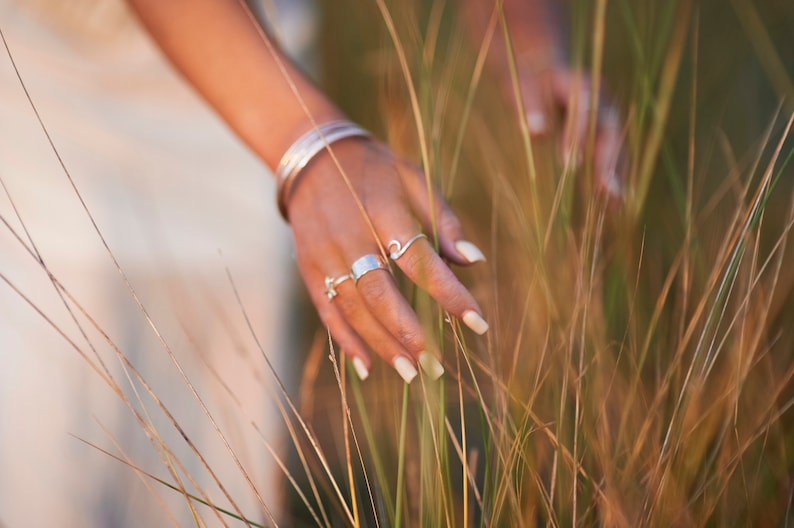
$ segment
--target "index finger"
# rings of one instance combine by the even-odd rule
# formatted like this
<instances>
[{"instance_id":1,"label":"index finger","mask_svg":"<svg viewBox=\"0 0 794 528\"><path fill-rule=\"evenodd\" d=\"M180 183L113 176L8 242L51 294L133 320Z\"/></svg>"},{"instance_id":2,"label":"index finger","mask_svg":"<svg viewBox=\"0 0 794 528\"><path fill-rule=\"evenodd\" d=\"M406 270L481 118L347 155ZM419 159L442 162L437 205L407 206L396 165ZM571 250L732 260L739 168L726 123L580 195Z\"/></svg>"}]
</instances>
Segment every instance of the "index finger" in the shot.
<instances>
[{"instance_id":1,"label":"index finger","mask_svg":"<svg viewBox=\"0 0 794 528\"><path fill-rule=\"evenodd\" d=\"M622 197L625 177L621 151L622 143L622 132L620 120L617 110L610 106L606 106L599 111L594 157L594 163L596 183L598 189L613 198L618 200Z\"/></svg>"},{"instance_id":2,"label":"index finger","mask_svg":"<svg viewBox=\"0 0 794 528\"><path fill-rule=\"evenodd\" d=\"M393 260L406 276L429 294L447 311L457 318L461 320L472 330L479 335L484 334L489 328L488 324L482 316L481 310L471 294L439 256L426 238L419 238L401 255Z\"/></svg>"}]
</instances>

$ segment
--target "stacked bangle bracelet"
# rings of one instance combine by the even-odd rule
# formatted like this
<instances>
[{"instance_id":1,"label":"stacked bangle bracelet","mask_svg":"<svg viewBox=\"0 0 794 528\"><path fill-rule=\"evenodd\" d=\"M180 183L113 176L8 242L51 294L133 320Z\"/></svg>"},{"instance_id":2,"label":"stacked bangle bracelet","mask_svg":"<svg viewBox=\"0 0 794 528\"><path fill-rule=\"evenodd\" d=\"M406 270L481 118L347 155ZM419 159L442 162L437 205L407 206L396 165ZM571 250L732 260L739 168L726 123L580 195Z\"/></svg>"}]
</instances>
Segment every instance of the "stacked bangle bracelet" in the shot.
<instances>
[{"instance_id":1,"label":"stacked bangle bracelet","mask_svg":"<svg viewBox=\"0 0 794 528\"><path fill-rule=\"evenodd\" d=\"M315 127L303 135L291 145L281 159L275 173L277 184L277 200L278 208L283 218L288 221L287 203L300 173L318 153L335 142L345 138L354 137L369 137L370 133L351 122L344 120L336 120Z\"/></svg>"}]
</instances>

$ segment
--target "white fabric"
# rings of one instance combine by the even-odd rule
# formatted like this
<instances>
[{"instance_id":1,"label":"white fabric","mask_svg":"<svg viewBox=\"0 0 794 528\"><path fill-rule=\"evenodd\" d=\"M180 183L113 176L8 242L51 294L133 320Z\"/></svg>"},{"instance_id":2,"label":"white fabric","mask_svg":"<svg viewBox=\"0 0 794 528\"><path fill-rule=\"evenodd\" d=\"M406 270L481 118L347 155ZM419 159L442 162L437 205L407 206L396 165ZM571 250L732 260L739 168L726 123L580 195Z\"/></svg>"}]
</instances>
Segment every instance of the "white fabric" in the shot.
<instances>
[{"instance_id":1,"label":"white fabric","mask_svg":"<svg viewBox=\"0 0 794 528\"><path fill-rule=\"evenodd\" d=\"M225 271L229 267L266 353L284 374L285 314L293 276L288 231L275 209L273 180L262 164L247 151L171 70L117 0L103 2L97 19L81 15L69 24L52 24L62 14L34 10L0 0L0 24L29 92L96 223L157 326L266 500L275 505L278 493L269 485L273 462L251 421L273 442L279 442L280 420L273 411L268 371L234 299ZM12 289L0 281L0 526L154 526L194 524L183 497L148 480L173 517L167 515L133 470L73 438L80 437L120 455L117 441L133 462L167 480L173 481L128 409L70 345ZM212 465L239 506L259 522L266 517L178 371L131 298L38 125L4 50L0 52L0 175L49 268L133 362ZM5 227L0 225L0 270L90 357L94 357L43 271ZM215 501L229 507L180 436L144 392L145 407L168 444ZM111 348L81 315L77 316L128 398L135 399ZM22 235L21 227L5 194L0 195L0 214ZM197 509L209 526L221 524L207 508Z\"/></svg>"}]
</instances>

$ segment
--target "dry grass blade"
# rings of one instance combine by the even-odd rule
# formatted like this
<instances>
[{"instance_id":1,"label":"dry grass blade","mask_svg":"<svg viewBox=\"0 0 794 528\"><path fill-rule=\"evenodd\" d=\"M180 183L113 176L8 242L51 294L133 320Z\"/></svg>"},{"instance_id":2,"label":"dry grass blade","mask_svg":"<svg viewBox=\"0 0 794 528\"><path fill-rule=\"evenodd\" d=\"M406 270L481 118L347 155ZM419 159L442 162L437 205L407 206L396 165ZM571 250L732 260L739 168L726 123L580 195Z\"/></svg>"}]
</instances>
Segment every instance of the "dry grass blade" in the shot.
<instances>
[{"instance_id":1,"label":"dry grass blade","mask_svg":"<svg viewBox=\"0 0 794 528\"><path fill-rule=\"evenodd\" d=\"M46 274L80 333L94 353L97 364L59 328L36 306L26 296L4 277L3 278L21 298L38 312L68 343L122 401L136 418L163 463L178 483L181 493L186 496L186 492L179 476L172 463L173 457L153 426L153 422L143 401L130 375L131 365L116 345L99 326L47 267L27 229L26 224L19 214L12 196L8 192L4 182L0 179L2 185L22 227L28 239L30 247L9 223L4 216L0 215L0 219L18 242L36 262ZM83 326L78 320L70 303L76 307L112 348L121 361L122 370L143 412L143 417L132 406L102 360L93 344L88 337ZM134 373L147 388L151 392L135 370ZM189 508L193 511L192 505L188 501ZM192 477L191 482L198 488ZM180 465L184 473L184 468Z\"/></svg>"},{"instance_id":2,"label":"dry grass blade","mask_svg":"<svg viewBox=\"0 0 794 528\"><path fill-rule=\"evenodd\" d=\"M405 462L406 450L405 445L406 439L408 408L408 401L409 389L406 383L403 388L403 396L402 400L399 433L398 453L397 476L395 507L395 517L394 526L398 528L402 527L402 519L404 507L403 503L405 472Z\"/></svg>"},{"instance_id":3,"label":"dry grass blade","mask_svg":"<svg viewBox=\"0 0 794 528\"><path fill-rule=\"evenodd\" d=\"M129 467L138 474L146 477L166 487L177 491L181 491L177 487L134 464L125 457L121 457L114 454L87 440L77 437L76 439L86 444L107 456L116 460ZM187 494L190 499L232 518L243 522L246 524L255 528L265 528L265 525L259 524L251 520L239 515L234 512L213 504L193 494ZM224 526L228 525L223 521Z\"/></svg>"},{"instance_id":4,"label":"dry grass blade","mask_svg":"<svg viewBox=\"0 0 794 528\"><path fill-rule=\"evenodd\" d=\"M250 489L275 525L253 480L257 453L264 448L278 467L283 488L292 488L286 522L330 526L708 526L734 523L765 526L789 523L792 508L790 444L794 406L791 320L794 279L790 239L794 221L790 101L770 102L769 93L791 95L790 54L782 30L794 7L751 0L732 0L732 10L693 1L582 0L571 4L570 65L573 92L587 82L589 102L543 93L550 124L548 136L530 135L522 95L532 96L523 61L517 63L511 38L518 35L505 0L486 5L470 48L447 0L410 3L378 0L370 5L369 27L355 27L347 4L330 6L343 28L328 28L329 69L348 59L355 74L343 70L339 108L391 133L406 132L394 148L417 149L428 188L436 182L457 210L468 238L488 243L488 264L459 273L491 324L486 337L475 337L421 291L405 293L446 359L447 377L431 382L424 372L409 387L377 364L365 385L326 331L319 330L298 397L292 397L272 353L255 330L255 319L227 268L229 314L208 284L168 283L171 297L211 305L211 311L179 310L178 326L228 405L214 418L169 347L153 305L144 306L104 234L56 150L17 70L17 76L47 140L116 272L152 335L178 371L198 419L220 449L243 494L240 499L188 427L123 351L52 271L48 249L28 232L26 203L0 178L9 205L0 220L30 270L52 285L72 320L60 323L60 306L36 305L34 296L1 269L14 301L35 311L120 399L157 457L154 470L130 457L109 432L111 450L80 440L133 470L172 524L259 526L240 511ZM628 114L615 130L628 167L625 210L614 215L592 194L594 173L601 165L597 106L604 91ZM189 326L207 316L232 336L234 350L257 350L249 359L256 387L274 408L275 424L260 425L245 404L244 392L213 367L210 354L217 344ZM581 166L558 166L559 132L568 146L566 112L590 104L572 146L583 153ZM259 33L309 124L318 127L274 42L260 26ZM324 145L382 252L383 246L332 147ZM383 87L383 92L349 102L350 79ZM274 425L283 431L291 461L265 433ZM505 72L488 71L491 52L506 53ZM259 450L235 447L244 433L249 433ZM172 440L156 425L161 418L181 436ZM248 0L240 0L254 25L257 20Z\"/></svg>"},{"instance_id":5,"label":"dry grass blade","mask_svg":"<svg viewBox=\"0 0 794 528\"><path fill-rule=\"evenodd\" d=\"M430 158L428 150L428 144L425 134L423 121L413 79L402 43L397 34L392 16L383 0L376 0L376 4L380 12L396 51L402 73L405 80L411 104L411 108L416 128L422 163L424 171L428 196L433 195ZM429 205L431 223L434 231L434 238L436 238L436 214L434 201L430 200Z\"/></svg>"},{"instance_id":6,"label":"dry grass blade","mask_svg":"<svg viewBox=\"0 0 794 528\"><path fill-rule=\"evenodd\" d=\"M106 426L100 422L98 422L100 426L112 443L116 450L120 453L120 457L110 457L116 460L123 459L124 464L133 469L153 499L157 502L159 507L166 515L173 526L178 527L179 524L173 514L164 502L154 490L148 479L149 475L138 467L134 465L130 456L124 450L118 441ZM198 513L195 509L191 498L186 492L183 484L179 480L177 486L170 485L170 488L186 496L190 511L197 526L202 526L205 524ZM96 445L82 438L73 435L74 438L107 455L109 454L106 450L98 449Z\"/></svg>"},{"instance_id":7,"label":"dry grass blade","mask_svg":"<svg viewBox=\"0 0 794 528\"><path fill-rule=\"evenodd\" d=\"M347 467L352 505L355 516L355 526L361 526L359 510L356 506L356 498L355 481L348 437L352 436L356 452L356 456L362 470L362 474L367 490L369 500L373 512L377 511L370 481L363 458L358 438L353 425L350 409L347 399L347 394L345 380L345 370L339 368L333 344L330 333L328 334L329 354L334 370L334 372L342 401L342 408L344 425L343 429L343 433L345 441L345 449L346 463ZM380 520L375 516L376 527L380 526Z\"/></svg>"},{"instance_id":8,"label":"dry grass blade","mask_svg":"<svg viewBox=\"0 0 794 528\"><path fill-rule=\"evenodd\" d=\"M300 446L300 441L289 419L289 415L276 394L270 394L276 402L280 414L287 428L289 436L295 447L306 475L315 500L320 508L320 514L324 517L322 521L302 489L282 458L267 439L260 427L245 411L236 393L220 375L214 367L205 362L205 366L236 405L240 414L244 416L258 434L259 438L278 466L280 470L304 505L317 526L331 526L330 521L320 498L318 490L304 454Z\"/></svg>"},{"instance_id":9,"label":"dry grass blade","mask_svg":"<svg viewBox=\"0 0 794 528\"><path fill-rule=\"evenodd\" d=\"M530 217L533 221L535 237L535 244L538 249L542 248L542 241L541 237L544 229L540 216L539 194L537 187L537 171L532 142L527 121L525 104L519 83L518 69L512 43L510 32L504 12L502 0L498 0L496 4L499 20L506 43L507 59L515 99L517 103L517 118L520 128L530 185Z\"/></svg>"},{"instance_id":10,"label":"dry grass blade","mask_svg":"<svg viewBox=\"0 0 794 528\"><path fill-rule=\"evenodd\" d=\"M740 225L731 238L730 253L721 269L723 270L715 289L715 300L708 311L703 330L697 344L673 408L655 470L656 474L661 470L660 483L657 493L645 506L646 518L650 518L659 498L658 494L661 490L670 470L668 462L670 456L680 444L681 438L673 442L673 435L680 425L681 411L693 384L697 381L698 384L708 376L716 357L703 347L708 334L721 319L727 306L726 299L736 278L736 271L744 252L747 233L757 223L768 193L774 173L774 168L794 122L794 114L792 114L749 206L746 210ZM695 380L693 376L700 365L700 378Z\"/></svg>"},{"instance_id":11,"label":"dry grass blade","mask_svg":"<svg viewBox=\"0 0 794 528\"><path fill-rule=\"evenodd\" d=\"M470 78L463 107L463 112L460 127L458 131L453 150L452 157L447 184L444 190L447 197L453 193L464 142L465 134L468 129L469 120L474 102L474 98L482 76L486 60L496 27L498 21L497 10L495 6L487 26L483 40L479 47L474 68Z\"/></svg>"},{"instance_id":12,"label":"dry grass blade","mask_svg":"<svg viewBox=\"0 0 794 528\"><path fill-rule=\"evenodd\" d=\"M353 515L335 479L325 456L315 436L311 432L305 421L301 416L278 375L254 328L229 270L227 268L227 276L234 295L250 334L262 356L273 379L276 383L280 394L288 406L290 411L301 427L313 450L317 456L328 478L348 520L351 524L355 524Z\"/></svg>"},{"instance_id":13,"label":"dry grass blade","mask_svg":"<svg viewBox=\"0 0 794 528\"><path fill-rule=\"evenodd\" d=\"M763 207L769 198L776 166L785 142L788 138L794 121L794 114L792 114L765 171L760 184L752 201L752 205L745 216L741 230L738 234L733 251L728 264L730 270L735 270L745 251L748 232L757 226L763 213ZM717 299L727 297L737 275L731 273L727 273L717 292ZM708 375L716 358L716 353L710 349L707 353L704 362L704 376ZM724 308L720 315L720 321L724 313Z\"/></svg>"},{"instance_id":14,"label":"dry grass blade","mask_svg":"<svg viewBox=\"0 0 794 528\"><path fill-rule=\"evenodd\" d=\"M724 243L721 247L712 273L709 277L707 287L705 292L690 318L683 335L679 338L676 351L662 385L656 394L651 409L656 409L661 405L669 390L676 367L681 364L686 349L704 316L708 317L707 311L710 305L710 296L717 286L721 276L720 271L724 269L731 250L734 246L734 238L726 237ZM678 252L674 261L667 273L663 288L657 298L653 314L650 320L643 345L641 349L639 367L643 366L658 324L659 320L667 306L667 302L675 279L680 272L684 257L687 255L687 248L682 248ZM648 431L652 421L650 417L646 421L639 441L635 443L635 455L644 443L644 433ZM743 215L742 210L737 210L731 221L731 231L735 231L740 223ZM738 168L724 184L726 188L738 181ZM704 207L704 212L716 206L717 197L720 193L715 193L715 197ZM755 159L753 169L760 163L761 153ZM767 140L773 128L771 123L767 131ZM747 195L746 189L741 196ZM635 378L635 384L641 380Z\"/></svg>"},{"instance_id":15,"label":"dry grass blade","mask_svg":"<svg viewBox=\"0 0 794 528\"><path fill-rule=\"evenodd\" d=\"M444 436L438 429L437 424L442 424L442 418L446 416L443 403L431 393L431 388L437 389L443 395L444 387L443 379L439 380L439 385L434 385L428 381L423 373L420 378L422 393L423 419L430 431L430 442L432 449L432 460L425 461L431 469L437 483L442 483L449 477L445 472L445 463ZM451 526L455 521L455 516L448 492L443 485L436 485L435 490L441 498L440 508L447 526ZM464 490L464 505L466 504L467 494ZM466 430L462 420L462 430L464 434ZM422 440L426 439L426 435L422 435ZM461 413L461 421L464 415Z\"/></svg>"},{"instance_id":16,"label":"dry grass blade","mask_svg":"<svg viewBox=\"0 0 794 528\"><path fill-rule=\"evenodd\" d=\"M377 244L380 252L385 259L387 253L359 196L353 187L345 171L323 133L319 129L318 124L291 76L287 70L283 60L259 23L256 17L245 0L237 0L248 16L277 66L283 78L287 83L297 102L313 127L318 133L324 144L325 148L339 173L350 192L372 236L373 241Z\"/></svg>"},{"instance_id":17,"label":"dry grass blade","mask_svg":"<svg viewBox=\"0 0 794 528\"><path fill-rule=\"evenodd\" d=\"M787 108L791 109L794 99L794 86L787 67L781 59L759 14L753 3L746 0L731 0L731 4L743 28L750 38L750 40L756 51L757 56L777 94L778 98L783 101Z\"/></svg>"},{"instance_id":18,"label":"dry grass blade","mask_svg":"<svg viewBox=\"0 0 794 528\"><path fill-rule=\"evenodd\" d=\"M451 423L447 417L445 417L445 423L448 435L458 456L458 458L462 465L468 466L464 470L464 474L466 478L466 486L470 486L474 495L476 501L479 507L483 510L484 506L481 494L478 488L473 467L469 467L468 461L469 461L468 455L464 454L463 448L458 440ZM483 523L488 527L488 522L485 517ZM466 516L466 511L465 502L463 511ZM463 526L469 526L464 521ZM461 437L465 439L465 434Z\"/></svg>"},{"instance_id":19,"label":"dry grass blade","mask_svg":"<svg viewBox=\"0 0 794 528\"><path fill-rule=\"evenodd\" d=\"M467 458L466 423L465 418L463 392L462 382L460 374L460 355L456 354L456 371L458 372L457 381L460 419L461 437L461 444L459 447L448 420L449 419L445 419L449 436L453 441L460 458L463 473L462 477L463 497L463 527L469 526L468 517L469 512L468 497L468 484L469 480L474 481L473 477L469 475L469 462ZM478 501L482 508L482 502L474 484L473 487Z\"/></svg>"},{"instance_id":20,"label":"dry grass blade","mask_svg":"<svg viewBox=\"0 0 794 528\"><path fill-rule=\"evenodd\" d=\"M321 499L317 485L310 468L306 455L301 446L301 442L290 418L290 414L282 403L280 398L276 396L275 400L284 423L287 428L288 434L292 442L295 447L303 470L309 482L310 489L317 504L323 519L323 523L318 522L317 525L331 526L331 522ZM312 513L313 509L309 508ZM308 506L308 502L304 503Z\"/></svg>"},{"instance_id":21,"label":"dry grass blade","mask_svg":"<svg viewBox=\"0 0 794 528\"><path fill-rule=\"evenodd\" d=\"M52 328L64 339L67 344L81 356L108 385L111 389L126 406L147 436L166 467L178 483L180 480L170 462L175 461L182 471L200 492L204 493L200 486L195 482L176 456L172 453L166 444L151 425L132 405L116 382L111 378L102 377L103 374L78 345L58 326L30 299L9 280L4 274L0 273L0 279L4 282ZM59 282L58 286L66 296L81 312L110 345L124 365L125 372L129 371L143 387L172 424L179 432L187 444L230 502L236 509L238 515L243 516L216 475L207 462L173 416L155 394L134 367L113 342L102 330L93 318L88 315ZM186 495L186 490L180 489L181 494ZM212 502L206 497L207 502Z\"/></svg>"},{"instance_id":22,"label":"dry grass blade","mask_svg":"<svg viewBox=\"0 0 794 528\"><path fill-rule=\"evenodd\" d=\"M658 100L654 109L653 124L648 138L642 150L641 164L638 170L634 195L628 202L633 209L629 212L637 219L645 203L652 175L656 165L668 118L685 45L690 22L690 14L693 4L692 0L682 0L678 2L676 21L668 52L663 66L658 94Z\"/></svg>"},{"instance_id":23,"label":"dry grass blade","mask_svg":"<svg viewBox=\"0 0 794 528\"><path fill-rule=\"evenodd\" d=\"M124 271L115 256L84 199L52 139L38 111L16 66L4 36L0 33L2 39L12 63L19 82L53 153L56 157L61 168L104 249L123 281L132 299L151 330L163 349L167 354L195 399L217 435L232 458L263 510L273 523L276 524L268 508L256 487L226 438L174 354L140 299ZM224 490L228 500L238 510L233 498ZM219 486L223 489L222 485L218 482ZM183 431L183 436L187 438Z\"/></svg>"},{"instance_id":24,"label":"dry grass blade","mask_svg":"<svg viewBox=\"0 0 794 528\"><path fill-rule=\"evenodd\" d=\"M607 0L597 0L593 20L592 44L591 89L589 94L587 134L584 147L585 159L592 159L595 152L596 133L598 120L598 113L601 90L605 35L606 27L606 16ZM585 192L589 195L592 188L591 182L593 177L591 164L586 164L585 185Z\"/></svg>"}]
</instances>

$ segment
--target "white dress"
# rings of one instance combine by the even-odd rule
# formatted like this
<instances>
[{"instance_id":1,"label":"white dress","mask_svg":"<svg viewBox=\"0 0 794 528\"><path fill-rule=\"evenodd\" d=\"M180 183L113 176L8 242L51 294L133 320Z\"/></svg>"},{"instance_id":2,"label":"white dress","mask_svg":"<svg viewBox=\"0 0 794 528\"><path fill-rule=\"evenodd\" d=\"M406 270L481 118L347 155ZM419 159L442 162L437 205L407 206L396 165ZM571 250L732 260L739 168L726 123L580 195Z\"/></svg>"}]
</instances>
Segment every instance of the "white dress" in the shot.
<instances>
[{"instance_id":1,"label":"white dress","mask_svg":"<svg viewBox=\"0 0 794 528\"><path fill-rule=\"evenodd\" d=\"M0 175L12 200L0 189L0 215L29 246L12 201L47 267L141 374L202 455L241 511L259 523L267 518L237 464L237 458L268 507L278 510L279 491L271 484L275 467L267 445L279 452L284 428L274 405L273 381L226 276L229 269L261 347L289 387L292 383L287 336L289 301L295 275L287 230L274 207L272 178L265 168L174 73L119 0L22 4L0 0L0 24L25 84L87 208L161 337L156 335L132 297L41 130L4 49L0 49ZM40 314L6 283L0 280L0 526L155 526L196 524L184 497L79 440L86 440L173 484L175 479L127 405L93 368L101 360L128 401L162 438L187 490L198 494L182 471L187 471L212 502L234 509L175 427L132 373L127 375L112 347L73 302L69 303L80 325L74 322L43 269L5 225L0 225L0 272L44 314ZM195 510L208 526L222 525L211 509L197 505ZM217 433L192 391L196 390L221 433ZM189 389L176 363L194 387Z\"/></svg>"}]
</instances>

